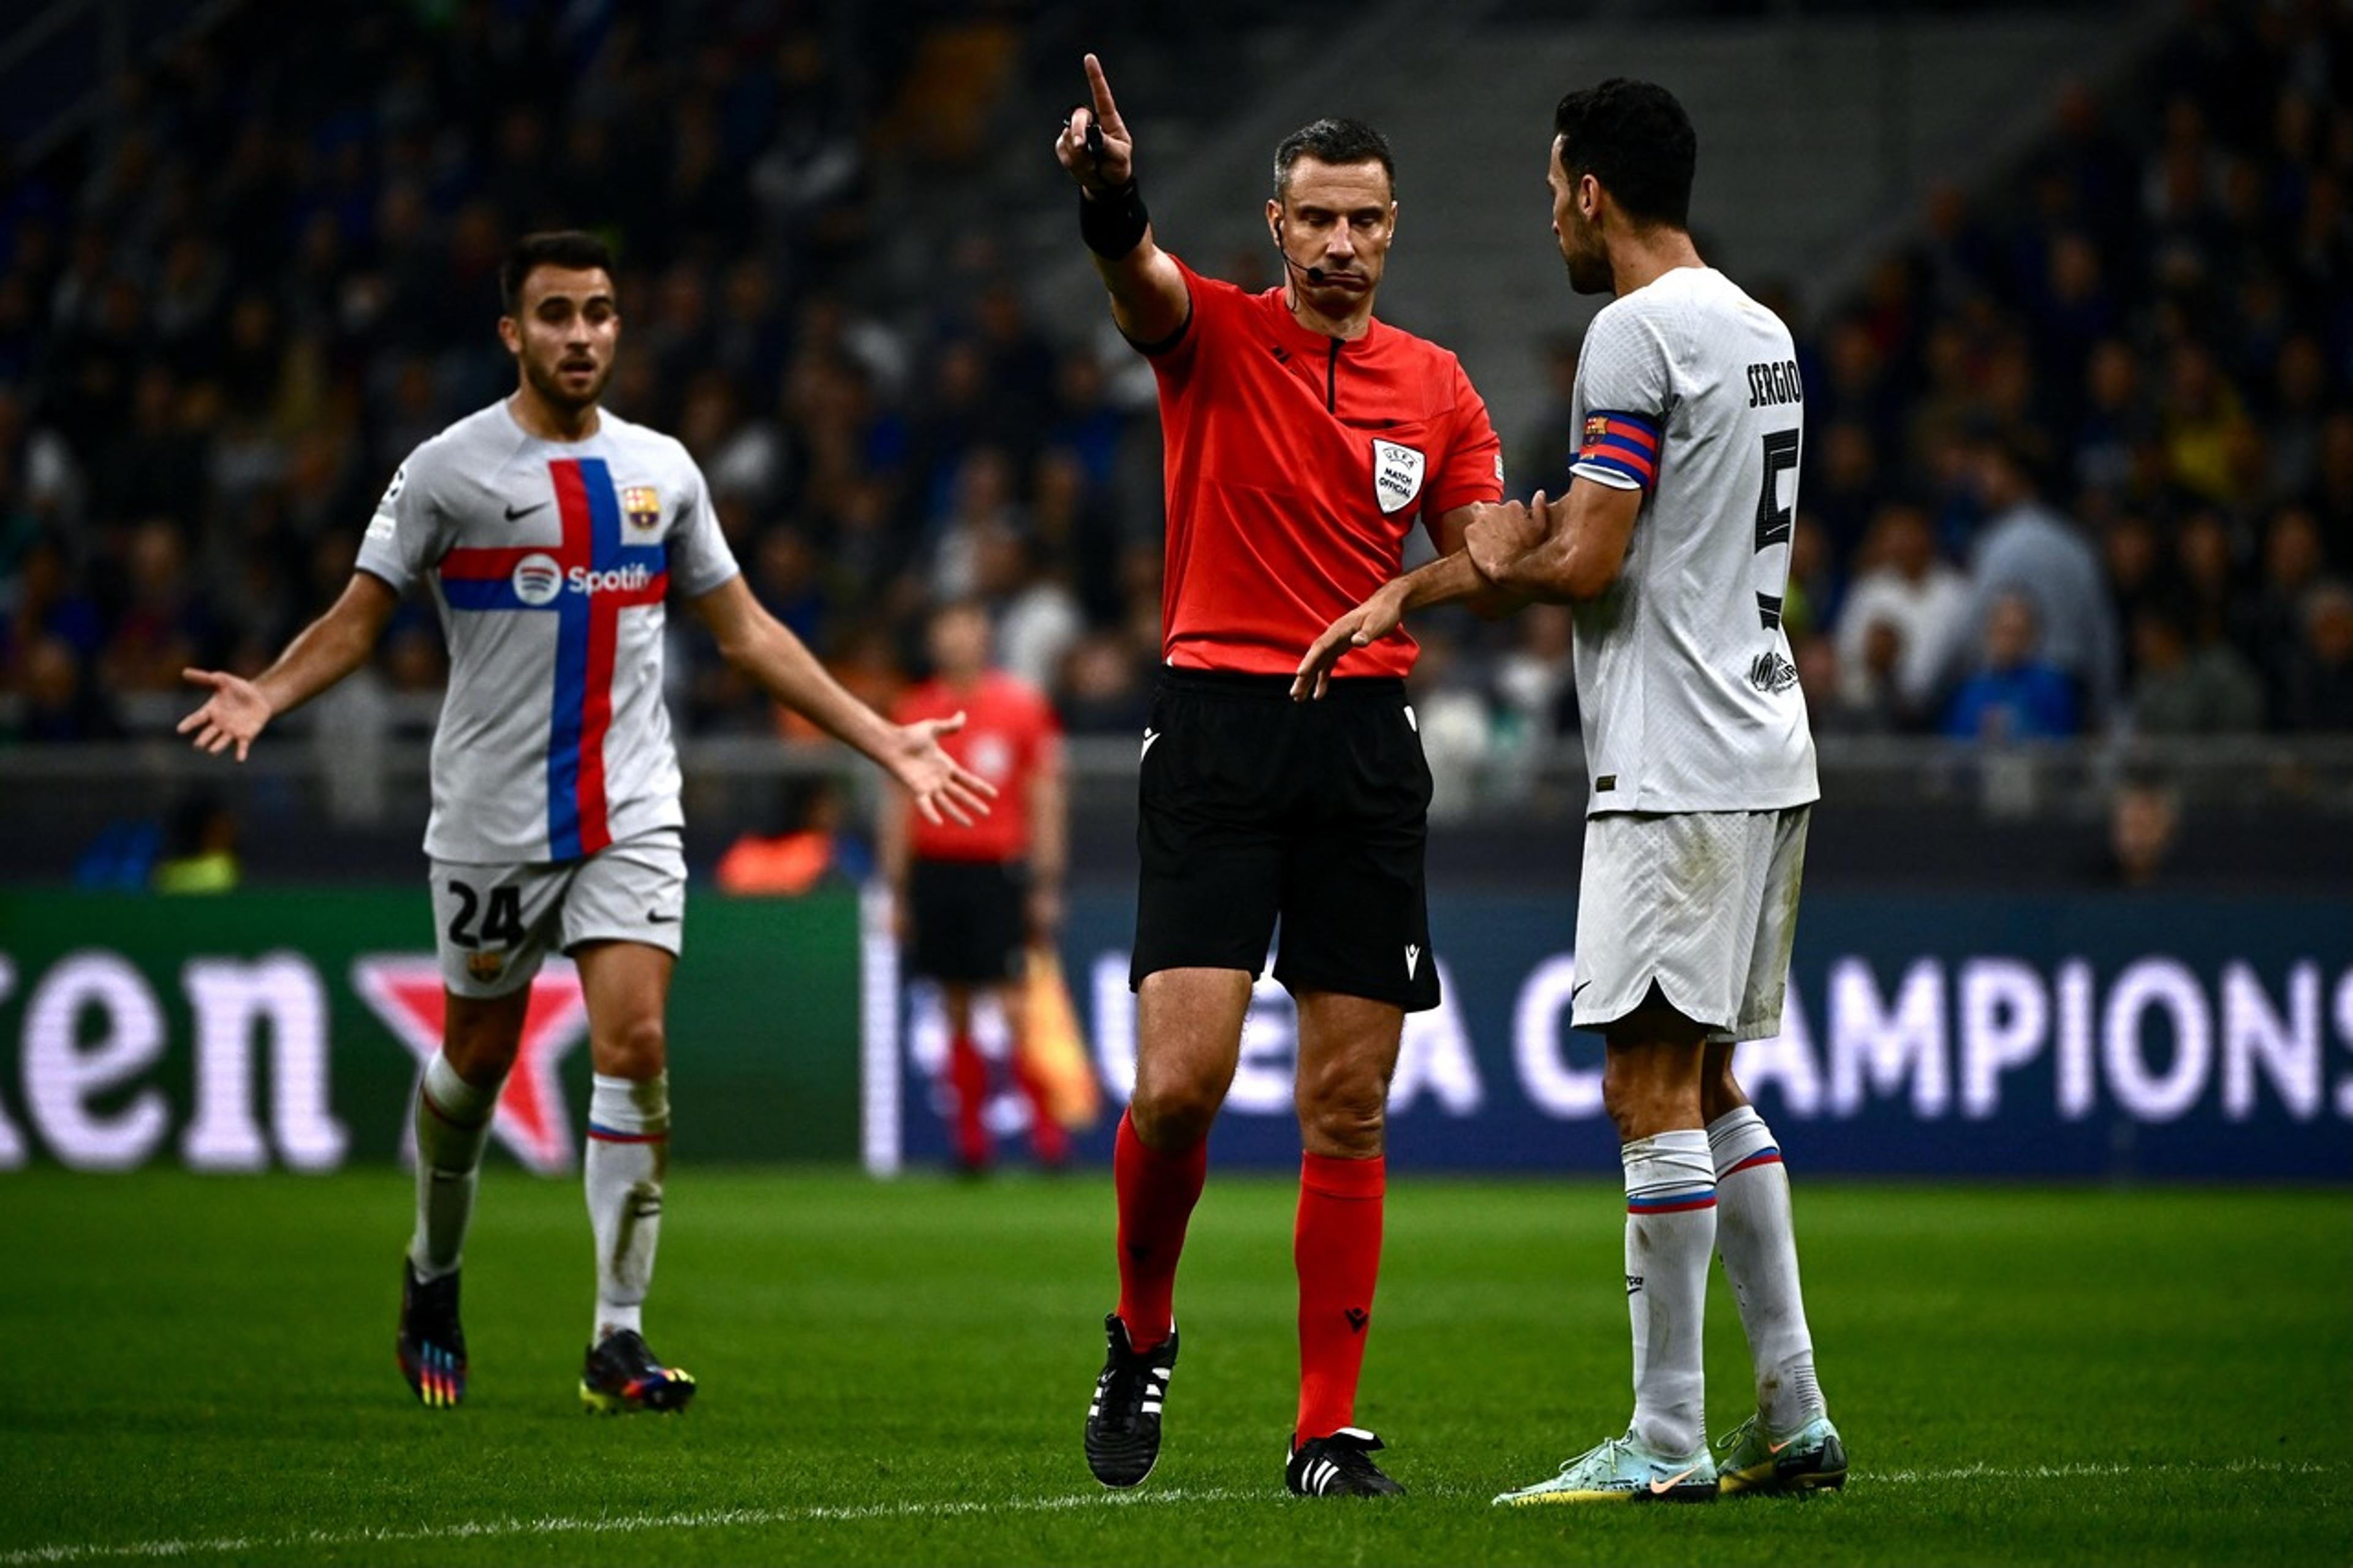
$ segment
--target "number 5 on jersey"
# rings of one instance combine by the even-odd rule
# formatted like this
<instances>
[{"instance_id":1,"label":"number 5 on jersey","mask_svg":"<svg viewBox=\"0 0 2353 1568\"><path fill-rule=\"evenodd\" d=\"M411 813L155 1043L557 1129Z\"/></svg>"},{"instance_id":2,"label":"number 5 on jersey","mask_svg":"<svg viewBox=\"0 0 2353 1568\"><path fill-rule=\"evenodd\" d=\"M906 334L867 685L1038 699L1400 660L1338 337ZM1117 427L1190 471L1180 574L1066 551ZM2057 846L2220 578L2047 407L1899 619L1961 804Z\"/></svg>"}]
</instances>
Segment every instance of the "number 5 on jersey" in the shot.
<instances>
[{"instance_id":1,"label":"number 5 on jersey","mask_svg":"<svg viewBox=\"0 0 2353 1568\"><path fill-rule=\"evenodd\" d=\"M1790 554L1786 548L1774 561L1761 559L1771 547L1789 545L1793 529L1794 493L1785 502L1780 476L1797 469L1799 451L1799 431L1793 428L1766 433L1763 437L1763 475L1756 524L1756 551L1760 558L1757 572L1757 605L1763 629L1773 632L1781 626Z\"/></svg>"}]
</instances>

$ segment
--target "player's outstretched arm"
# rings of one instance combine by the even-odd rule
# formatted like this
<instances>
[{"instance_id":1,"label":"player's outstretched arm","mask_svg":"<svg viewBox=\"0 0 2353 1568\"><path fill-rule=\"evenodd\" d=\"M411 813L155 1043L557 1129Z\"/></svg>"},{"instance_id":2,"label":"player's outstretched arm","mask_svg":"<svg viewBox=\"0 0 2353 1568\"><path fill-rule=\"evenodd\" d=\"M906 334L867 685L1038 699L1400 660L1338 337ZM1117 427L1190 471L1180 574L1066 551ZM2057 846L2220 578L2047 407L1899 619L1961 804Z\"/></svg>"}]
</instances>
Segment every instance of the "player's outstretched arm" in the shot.
<instances>
[{"instance_id":1,"label":"player's outstretched arm","mask_svg":"<svg viewBox=\"0 0 2353 1568\"><path fill-rule=\"evenodd\" d=\"M1130 342L1144 345L1160 344L1176 336L1187 321L1191 302L1181 269L1155 242L1137 185L1134 167L1134 138L1118 111L1099 58L1090 52L1083 59L1092 100L1072 110L1057 138L1055 155L1082 191L1081 230L1112 299L1114 321Z\"/></svg>"},{"instance_id":2,"label":"player's outstretched arm","mask_svg":"<svg viewBox=\"0 0 2353 1568\"><path fill-rule=\"evenodd\" d=\"M690 607L712 632L724 658L759 683L776 700L805 714L825 731L871 758L906 788L927 820L967 823L988 813L996 786L955 762L939 744L939 738L963 727L964 716L896 726L841 687L796 636L760 606L739 574L710 592L690 600Z\"/></svg>"},{"instance_id":3,"label":"player's outstretched arm","mask_svg":"<svg viewBox=\"0 0 2353 1568\"><path fill-rule=\"evenodd\" d=\"M1334 668L1347 653L1397 633L1407 613L1447 604L1464 603L1485 618L1498 618L1527 604L1529 596L1499 586L1480 573L1463 544L1470 528L1486 514L1520 510L1515 503L1481 503L1455 509L1440 517L1433 530L1444 554L1388 583L1362 604L1333 621L1311 646L1298 666L1290 693L1294 702L1324 697Z\"/></svg>"},{"instance_id":4,"label":"player's outstretched arm","mask_svg":"<svg viewBox=\"0 0 2353 1568\"><path fill-rule=\"evenodd\" d=\"M270 720L299 706L351 674L365 662L399 601L391 586L367 572L357 572L333 606L302 631L268 669L250 680L222 671L185 668L183 679L211 690L206 701L176 726L179 733L193 735L195 746L216 755L233 744L239 763Z\"/></svg>"},{"instance_id":5,"label":"player's outstretched arm","mask_svg":"<svg viewBox=\"0 0 2353 1568\"><path fill-rule=\"evenodd\" d=\"M1473 522L1466 533L1466 550L1482 577L1529 598L1556 603L1592 600L1605 594L1617 580L1645 495L1641 489L1619 488L1579 476L1561 500L1551 501L1539 490L1525 510L1501 508Z\"/></svg>"}]
</instances>

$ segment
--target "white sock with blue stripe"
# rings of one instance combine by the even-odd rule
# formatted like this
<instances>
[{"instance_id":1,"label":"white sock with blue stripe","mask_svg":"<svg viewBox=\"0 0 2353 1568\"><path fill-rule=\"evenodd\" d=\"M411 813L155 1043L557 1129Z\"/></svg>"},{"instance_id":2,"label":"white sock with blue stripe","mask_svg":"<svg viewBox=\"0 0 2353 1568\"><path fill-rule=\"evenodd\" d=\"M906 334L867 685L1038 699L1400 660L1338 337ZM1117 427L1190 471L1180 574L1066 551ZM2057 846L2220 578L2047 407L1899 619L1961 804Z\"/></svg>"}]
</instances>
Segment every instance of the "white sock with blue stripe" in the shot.
<instances>
[{"instance_id":1,"label":"white sock with blue stripe","mask_svg":"<svg viewBox=\"0 0 2353 1568\"><path fill-rule=\"evenodd\" d=\"M1621 1145L1628 1215L1625 1239L1626 1281L1634 1349L1634 1436L1658 1454L1689 1456L1704 1446L1703 1333L1707 1264L1715 1247L1716 1188L1707 1134L1697 1128L1667 1131Z\"/></svg>"},{"instance_id":2,"label":"white sock with blue stripe","mask_svg":"<svg viewBox=\"0 0 2353 1568\"><path fill-rule=\"evenodd\" d=\"M666 1072L642 1081L598 1074L594 1077L583 1177L596 1252L596 1308L592 1344L620 1330L641 1331L641 1307L649 1289L659 1236L670 1121Z\"/></svg>"},{"instance_id":3,"label":"white sock with blue stripe","mask_svg":"<svg viewBox=\"0 0 2353 1568\"><path fill-rule=\"evenodd\" d=\"M1779 1151L1767 1124L1753 1107L1743 1106L1716 1120L1707 1129L1720 1202L1716 1243L1739 1308L1756 1373L1758 1406L1769 1432L1788 1435L1824 1412L1800 1288L1789 1184Z\"/></svg>"}]
</instances>

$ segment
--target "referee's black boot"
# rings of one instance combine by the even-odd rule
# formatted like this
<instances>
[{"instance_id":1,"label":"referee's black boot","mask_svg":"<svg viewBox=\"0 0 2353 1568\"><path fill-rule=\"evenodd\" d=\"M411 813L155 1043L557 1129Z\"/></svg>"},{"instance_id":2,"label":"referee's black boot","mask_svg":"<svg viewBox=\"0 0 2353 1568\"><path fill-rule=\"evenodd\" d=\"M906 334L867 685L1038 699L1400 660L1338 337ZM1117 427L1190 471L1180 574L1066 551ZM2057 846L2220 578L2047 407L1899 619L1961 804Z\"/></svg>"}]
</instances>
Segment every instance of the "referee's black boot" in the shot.
<instances>
[{"instance_id":1,"label":"referee's black boot","mask_svg":"<svg viewBox=\"0 0 2353 1568\"><path fill-rule=\"evenodd\" d=\"M1295 1436L1285 1470L1285 1483L1292 1494L1303 1496L1376 1496L1404 1495L1405 1489L1379 1469L1369 1456L1385 1446L1378 1437L1367 1430L1348 1426L1326 1436L1298 1443Z\"/></svg>"},{"instance_id":2,"label":"referee's black boot","mask_svg":"<svg viewBox=\"0 0 2353 1568\"><path fill-rule=\"evenodd\" d=\"M1132 1347L1124 1321L1114 1312L1104 1319L1109 1351L1098 1379L1085 1426L1084 1445L1089 1467L1095 1479L1106 1487L1124 1489L1139 1485L1154 1469L1160 1446L1163 1405L1177 1352L1177 1331L1172 1324L1167 1339L1141 1352Z\"/></svg>"}]
</instances>

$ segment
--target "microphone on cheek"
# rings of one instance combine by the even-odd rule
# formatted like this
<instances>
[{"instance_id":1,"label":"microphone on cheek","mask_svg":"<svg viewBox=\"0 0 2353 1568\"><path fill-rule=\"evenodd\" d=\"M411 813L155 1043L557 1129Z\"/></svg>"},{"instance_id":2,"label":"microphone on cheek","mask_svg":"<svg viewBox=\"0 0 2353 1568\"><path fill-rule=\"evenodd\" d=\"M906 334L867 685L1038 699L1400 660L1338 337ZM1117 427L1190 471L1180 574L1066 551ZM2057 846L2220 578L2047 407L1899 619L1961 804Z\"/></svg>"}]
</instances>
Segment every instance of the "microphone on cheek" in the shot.
<instances>
[{"instance_id":1,"label":"microphone on cheek","mask_svg":"<svg viewBox=\"0 0 2353 1568\"><path fill-rule=\"evenodd\" d=\"M1303 266L1291 257L1278 227L1278 232L1274 238L1279 253L1289 269L1300 275L1310 286L1322 287L1332 276L1317 266Z\"/></svg>"}]
</instances>

